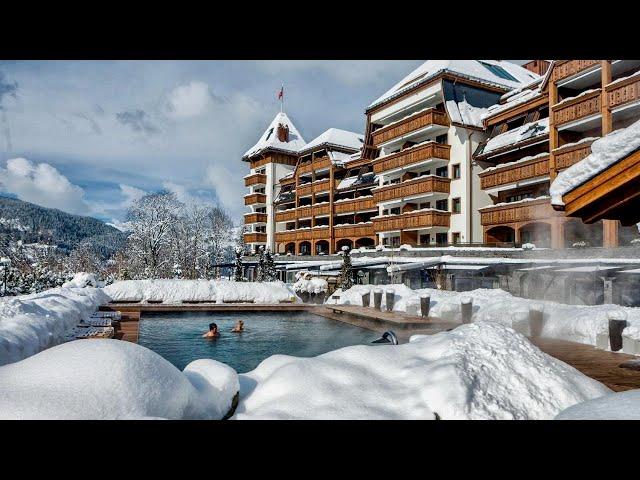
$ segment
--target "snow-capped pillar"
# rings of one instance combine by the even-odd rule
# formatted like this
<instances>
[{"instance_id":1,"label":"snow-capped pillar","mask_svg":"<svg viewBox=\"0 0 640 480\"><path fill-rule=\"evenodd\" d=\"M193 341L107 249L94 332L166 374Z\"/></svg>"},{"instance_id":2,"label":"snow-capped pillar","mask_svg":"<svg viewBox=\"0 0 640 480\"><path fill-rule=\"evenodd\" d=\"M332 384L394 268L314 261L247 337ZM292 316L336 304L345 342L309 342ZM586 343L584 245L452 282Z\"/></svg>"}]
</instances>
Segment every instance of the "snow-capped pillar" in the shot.
<instances>
[{"instance_id":1,"label":"snow-capped pillar","mask_svg":"<svg viewBox=\"0 0 640 480\"><path fill-rule=\"evenodd\" d=\"M619 351L623 346L622 332L627 326L626 313L622 310L618 310L609 312L608 316L609 332L609 338L611 351Z\"/></svg>"},{"instance_id":2,"label":"snow-capped pillar","mask_svg":"<svg viewBox=\"0 0 640 480\"><path fill-rule=\"evenodd\" d=\"M601 277L603 284L603 296L604 294L603 303L606 304L612 304L617 303L614 294L614 283L615 277L613 278Z\"/></svg>"}]
</instances>

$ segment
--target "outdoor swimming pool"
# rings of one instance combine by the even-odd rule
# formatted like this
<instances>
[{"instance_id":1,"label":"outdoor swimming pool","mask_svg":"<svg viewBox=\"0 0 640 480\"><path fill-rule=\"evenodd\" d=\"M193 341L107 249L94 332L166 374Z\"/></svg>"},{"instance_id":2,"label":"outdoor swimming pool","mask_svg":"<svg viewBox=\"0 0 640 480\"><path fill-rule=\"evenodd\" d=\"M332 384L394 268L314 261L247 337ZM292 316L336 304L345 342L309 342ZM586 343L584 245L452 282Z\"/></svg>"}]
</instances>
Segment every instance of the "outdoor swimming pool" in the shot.
<instances>
[{"instance_id":1,"label":"outdoor swimming pool","mask_svg":"<svg viewBox=\"0 0 640 480\"><path fill-rule=\"evenodd\" d=\"M177 312L173 313L144 313L140 322L138 343L158 353L182 370L191 361L202 358L210 358L226 363L240 373L252 370L264 359L275 354L283 354L306 357L314 356L345 346L369 343L381 336L375 332L304 312ZM209 340L201 337L211 322L216 322L221 333L220 338ZM240 334L230 332L238 318L245 322L245 331Z\"/></svg>"}]
</instances>

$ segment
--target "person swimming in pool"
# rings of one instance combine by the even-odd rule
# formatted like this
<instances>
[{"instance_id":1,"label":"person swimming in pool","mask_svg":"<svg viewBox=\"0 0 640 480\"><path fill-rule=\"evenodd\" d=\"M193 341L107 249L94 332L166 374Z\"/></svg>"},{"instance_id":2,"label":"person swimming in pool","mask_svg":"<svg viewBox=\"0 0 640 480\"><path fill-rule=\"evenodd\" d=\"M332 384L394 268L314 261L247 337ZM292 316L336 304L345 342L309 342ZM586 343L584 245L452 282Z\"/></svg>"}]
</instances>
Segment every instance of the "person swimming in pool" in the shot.
<instances>
[{"instance_id":1,"label":"person swimming in pool","mask_svg":"<svg viewBox=\"0 0 640 480\"><path fill-rule=\"evenodd\" d=\"M209 331L202 335L203 338L216 338L220 336L220 334L218 330L218 327L216 323L210 323L209 326Z\"/></svg>"},{"instance_id":2,"label":"person swimming in pool","mask_svg":"<svg viewBox=\"0 0 640 480\"><path fill-rule=\"evenodd\" d=\"M233 329L230 331L233 333L242 333L244 330L244 324L243 320L237 320L236 324L235 324Z\"/></svg>"}]
</instances>

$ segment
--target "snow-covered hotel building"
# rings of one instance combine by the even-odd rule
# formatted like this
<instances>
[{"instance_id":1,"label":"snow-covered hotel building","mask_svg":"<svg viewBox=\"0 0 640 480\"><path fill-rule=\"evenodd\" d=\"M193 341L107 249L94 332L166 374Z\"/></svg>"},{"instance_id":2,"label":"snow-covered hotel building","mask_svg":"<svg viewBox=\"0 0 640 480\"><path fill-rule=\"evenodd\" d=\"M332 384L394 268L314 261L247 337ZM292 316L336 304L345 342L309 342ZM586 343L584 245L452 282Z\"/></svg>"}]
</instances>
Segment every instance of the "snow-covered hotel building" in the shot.
<instances>
[{"instance_id":1,"label":"snow-covered hotel building","mask_svg":"<svg viewBox=\"0 0 640 480\"><path fill-rule=\"evenodd\" d=\"M484 126L489 135L488 140L480 145L474 155L476 162L484 168L480 175L482 189L491 196L494 205L479 209L485 242L532 242L539 246L562 248L584 241L591 246L611 247L627 243L638 234L636 227L621 227L618 222L606 220L590 224L568 217L552 208L549 196L549 186L557 174L589 155L593 141L610 132L623 128L640 118L640 61L618 60L564 60L552 62L544 76L502 96L499 104L492 107L483 117Z\"/></svg>"}]
</instances>

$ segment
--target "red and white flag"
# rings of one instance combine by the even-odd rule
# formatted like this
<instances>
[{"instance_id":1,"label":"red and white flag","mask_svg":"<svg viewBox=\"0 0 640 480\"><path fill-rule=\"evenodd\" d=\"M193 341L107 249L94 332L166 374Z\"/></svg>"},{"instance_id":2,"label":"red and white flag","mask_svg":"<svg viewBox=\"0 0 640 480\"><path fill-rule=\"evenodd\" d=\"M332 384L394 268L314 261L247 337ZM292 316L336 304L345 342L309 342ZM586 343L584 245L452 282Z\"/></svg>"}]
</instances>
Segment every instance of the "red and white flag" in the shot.
<instances>
[{"instance_id":1,"label":"red and white flag","mask_svg":"<svg viewBox=\"0 0 640 480\"><path fill-rule=\"evenodd\" d=\"M278 93L277 98L279 100L283 100L284 92L284 88L283 85Z\"/></svg>"}]
</instances>

